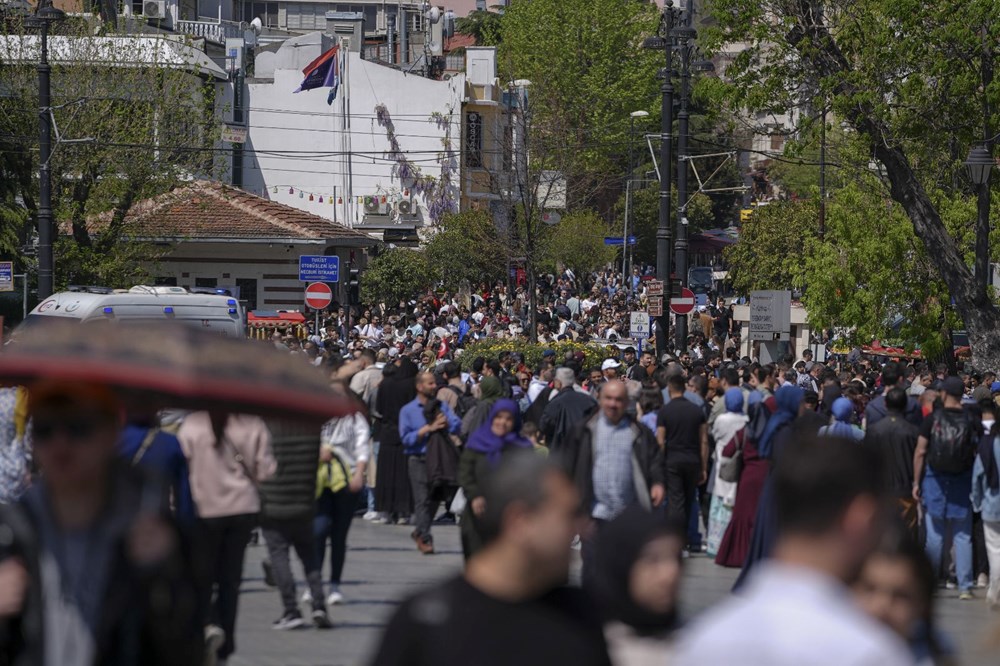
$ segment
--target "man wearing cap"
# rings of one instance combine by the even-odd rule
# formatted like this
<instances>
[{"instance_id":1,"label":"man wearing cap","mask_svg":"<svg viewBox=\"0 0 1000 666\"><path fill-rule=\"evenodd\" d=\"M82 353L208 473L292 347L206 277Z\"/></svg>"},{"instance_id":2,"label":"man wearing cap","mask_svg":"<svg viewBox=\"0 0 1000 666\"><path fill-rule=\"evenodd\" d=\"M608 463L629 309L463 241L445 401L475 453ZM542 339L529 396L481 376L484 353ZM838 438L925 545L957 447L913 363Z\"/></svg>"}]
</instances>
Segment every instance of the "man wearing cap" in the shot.
<instances>
[{"instance_id":1,"label":"man wearing cap","mask_svg":"<svg viewBox=\"0 0 1000 666\"><path fill-rule=\"evenodd\" d=\"M639 367L638 365L636 349L630 346L623 351L623 362L624 368L622 371L627 378L631 379L637 379L633 375L637 372Z\"/></svg>"},{"instance_id":2,"label":"man wearing cap","mask_svg":"<svg viewBox=\"0 0 1000 666\"><path fill-rule=\"evenodd\" d=\"M927 553L933 564L935 572L940 571L946 535L950 532L953 536L956 571L961 601L972 599L973 576L972 559L972 510L971 506L972 472L978 443L982 430L982 424L962 407L964 384L960 378L951 376L942 381L943 408L936 411L923 421L913 461L913 498L924 505Z\"/></svg>"},{"instance_id":3,"label":"man wearing cap","mask_svg":"<svg viewBox=\"0 0 1000 666\"><path fill-rule=\"evenodd\" d=\"M888 410L886 403L886 392L895 387L902 387L904 377L901 366L895 362L889 362L883 367L882 376L882 384L883 392L868 404L865 411L866 428L869 428L888 415ZM923 420L917 401L911 397L908 397L905 413L906 420L919 427Z\"/></svg>"},{"instance_id":4,"label":"man wearing cap","mask_svg":"<svg viewBox=\"0 0 1000 666\"><path fill-rule=\"evenodd\" d=\"M619 378L619 371L623 364L615 359L604 359L601 366L601 370L604 376L604 380L607 381L615 380Z\"/></svg>"},{"instance_id":5,"label":"man wearing cap","mask_svg":"<svg viewBox=\"0 0 1000 666\"><path fill-rule=\"evenodd\" d=\"M556 370L553 386L559 392L548 402L542 415L539 428L544 435L550 450L553 454L558 454L563 447L570 444L566 439L571 429L594 411L597 406L596 401L586 393L576 390L576 375L570 367L561 367Z\"/></svg>"}]
</instances>

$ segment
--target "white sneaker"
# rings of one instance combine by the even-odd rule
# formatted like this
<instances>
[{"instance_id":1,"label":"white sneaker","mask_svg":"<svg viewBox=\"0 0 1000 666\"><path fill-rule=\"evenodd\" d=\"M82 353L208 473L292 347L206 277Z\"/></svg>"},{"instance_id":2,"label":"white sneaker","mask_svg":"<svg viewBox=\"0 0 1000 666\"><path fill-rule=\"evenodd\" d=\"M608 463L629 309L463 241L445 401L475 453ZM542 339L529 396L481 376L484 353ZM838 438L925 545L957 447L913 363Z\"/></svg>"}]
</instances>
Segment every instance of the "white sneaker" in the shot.
<instances>
[{"instance_id":1,"label":"white sneaker","mask_svg":"<svg viewBox=\"0 0 1000 666\"><path fill-rule=\"evenodd\" d=\"M345 599L344 595L338 590L334 590L327 598L326 603L328 606L332 605L336 605L344 603Z\"/></svg>"},{"instance_id":2,"label":"white sneaker","mask_svg":"<svg viewBox=\"0 0 1000 666\"><path fill-rule=\"evenodd\" d=\"M984 588L988 587L989 583L989 578L986 573L981 573L978 577L976 584L976 588Z\"/></svg>"},{"instance_id":3,"label":"white sneaker","mask_svg":"<svg viewBox=\"0 0 1000 666\"><path fill-rule=\"evenodd\" d=\"M378 513L375 517L370 520L374 524L387 524L389 521L387 517L384 514Z\"/></svg>"},{"instance_id":4,"label":"white sneaker","mask_svg":"<svg viewBox=\"0 0 1000 666\"><path fill-rule=\"evenodd\" d=\"M222 646L225 641L225 631L220 627L216 625L206 625L204 629L205 643L205 662L206 666L216 666L223 661L218 659L217 654L218 649Z\"/></svg>"},{"instance_id":5,"label":"white sneaker","mask_svg":"<svg viewBox=\"0 0 1000 666\"><path fill-rule=\"evenodd\" d=\"M304 592L301 597L301 602L304 604L311 604L313 600L311 593L311 591L307 588Z\"/></svg>"},{"instance_id":6,"label":"white sneaker","mask_svg":"<svg viewBox=\"0 0 1000 666\"><path fill-rule=\"evenodd\" d=\"M379 517L380 513L373 511L369 511L364 514L362 518L367 521L372 521Z\"/></svg>"}]
</instances>

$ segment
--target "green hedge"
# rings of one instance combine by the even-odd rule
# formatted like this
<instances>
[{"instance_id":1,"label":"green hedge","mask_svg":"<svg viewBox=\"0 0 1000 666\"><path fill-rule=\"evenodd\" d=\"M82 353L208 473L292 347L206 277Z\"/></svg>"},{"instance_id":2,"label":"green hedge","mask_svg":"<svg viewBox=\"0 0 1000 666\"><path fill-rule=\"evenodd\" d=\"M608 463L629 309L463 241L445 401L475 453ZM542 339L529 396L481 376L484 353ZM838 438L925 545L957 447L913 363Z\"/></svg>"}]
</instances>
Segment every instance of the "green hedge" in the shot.
<instances>
[{"instance_id":1,"label":"green hedge","mask_svg":"<svg viewBox=\"0 0 1000 666\"><path fill-rule=\"evenodd\" d=\"M548 344L534 344L523 340L505 339L486 339L467 344L459 358L459 362L463 370L469 370L476 357L482 356L488 360L497 358L501 351L516 352L523 356L528 367L534 369L540 364L544 350L551 349L555 351L555 360L560 363L567 351L581 351L585 354L584 369L599 366L604 359L618 356L617 347L612 351L600 345L564 341Z\"/></svg>"}]
</instances>

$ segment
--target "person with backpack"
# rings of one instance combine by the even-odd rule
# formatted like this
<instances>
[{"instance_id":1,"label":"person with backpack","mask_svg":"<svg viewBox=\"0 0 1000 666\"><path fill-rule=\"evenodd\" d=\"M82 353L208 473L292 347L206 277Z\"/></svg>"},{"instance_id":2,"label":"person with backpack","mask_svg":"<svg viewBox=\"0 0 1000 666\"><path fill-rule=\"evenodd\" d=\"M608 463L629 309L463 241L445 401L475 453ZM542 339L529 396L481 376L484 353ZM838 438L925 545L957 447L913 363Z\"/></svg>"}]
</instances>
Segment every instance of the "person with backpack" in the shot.
<instances>
[{"instance_id":1,"label":"person with backpack","mask_svg":"<svg viewBox=\"0 0 1000 666\"><path fill-rule=\"evenodd\" d=\"M461 419L479 403L464 381L460 368L456 362L449 361L436 367L445 384L439 388L436 397L439 401L447 404L455 414Z\"/></svg>"},{"instance_id":2,"label":"person with backpack","mask_svg":"<svg viewBox=\"0 0 1000 666\"><path fill-rule=\"evenodd\" d=\"M955 551L955 564L961 601L972 599L973 577L971 532L973 519L971 506L972 474L982 427L978 420L962 407L964 384L959 377L947 377L942 384L943 406L925 419L918 438L914 461L913 498L924 505L927 551L936 571L940 571L945 539L949 531L952 535Z\"/></svg>"}]
</instances>

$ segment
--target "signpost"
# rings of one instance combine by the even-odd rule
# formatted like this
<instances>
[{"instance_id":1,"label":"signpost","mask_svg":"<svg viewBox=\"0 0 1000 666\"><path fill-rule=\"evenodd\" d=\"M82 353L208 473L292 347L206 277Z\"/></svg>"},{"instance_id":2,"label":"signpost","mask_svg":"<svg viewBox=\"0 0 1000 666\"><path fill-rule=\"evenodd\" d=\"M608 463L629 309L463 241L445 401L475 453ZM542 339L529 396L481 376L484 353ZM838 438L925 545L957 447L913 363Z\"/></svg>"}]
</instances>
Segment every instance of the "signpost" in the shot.
<instances>
[{"instance_id":1,"label":"signpost","mask_svg":"<svg viewBox=\"0 0 1000 666\"><path fill-rule=\"evenodd\" d=\"M648 305L647 310L650 317L660 317L663 313L663 300L662 296L651 296L648 300Z\"/></svg>"},{"instance_id":2,"label":"signpost","mask_svg":"<svg viewBox=\"0 0 1000 666\"><path fill-rule=\"evenodd\" d=\"M2 261L0 264L0 292L10 292L14 291L14 285L13 262L9 261Z\"/></svg>"},{"instance_id":3,"label":"signpost","mask_svg":"<svg viewBox=\"0 0 1000 666\"><path fill-rule=\"evenodd\" d=\"M647 312L637 311L633 311L630 315L630 336L638 340L644 340L648 338L650 333L650 316Z\"/></svg>"},{"instance_id":4,"label":"signpost","mask_svg":"<svg viewBox=\"0 0 1000 666\"><path fill-rule=\"evenodd\" d=\"M694 310L696 299L695 294L689 289L685 287L680 290L680 295L670 299L669 307L672 312L678 315L686 315L690 313Z\"/></svg>"},{"instance_id":5,"label":"signpost","mask_svg":"<svg viewBox=\"0 0 1000 666\"><path fill-rule=\"evenodd\" d=\"M331 288L327 284L320 282L315 282L306 286L305 293L305 304L309 307L317 311L325 309L332 303L333 295Z\"/></svg>"},{"instance_id":6,"label":"signpost","mask_svg":"<svg viewBox=\"0 0 1000 666\"><path fill-rule=\"evenodd\" d=\"M749 340L770 342L789 341L790 335L791 297L790 291L753 291L750 298L749 313Z\"/></svg>"},{"instance_id":7,"label":"signpost","mask_svg":"<svg viewBox=\"0 0 1000 666\"><path fill-rule=\"evenodd\" d=\"M305 255L299 257L299 280L305 282L318 282L335 283L339 282L339 256L311 256Z\"/></svg>"},{"instance_id":8,"label":"signpost","mask_svg":"<svg viewBox=\"0 0 1000 666\"><path fill-rule=\"evenodd\" d=\"M662 296L664 287L663 281L657 280L652 280L647 283L647 294L650 296Z\"/></svg>"},{"instance_id":9,"label":"signpost","mask_svg":"<svg viewBox=\"0 0 1000 666\"><path fill-rule=\"evenodd\" d=\"M230 125L227 124L222 126L221 133L221 140L226 143L237 144L242 144L246 143L248 129L246 127Z\"/></svg>"},{"instance_id":10,"label":"signpost","mask_svg":"<svg viewBox=\"0 0 1000 666\"><path fill-rule=\"evenodd\" d=\"M622 237L604 237L604 245L615 246L625 245L625 239ZM632 235L627 237L628 245L637 245L637 240L636 236Z\"/></svg>"}]
</instances>

